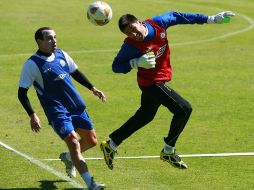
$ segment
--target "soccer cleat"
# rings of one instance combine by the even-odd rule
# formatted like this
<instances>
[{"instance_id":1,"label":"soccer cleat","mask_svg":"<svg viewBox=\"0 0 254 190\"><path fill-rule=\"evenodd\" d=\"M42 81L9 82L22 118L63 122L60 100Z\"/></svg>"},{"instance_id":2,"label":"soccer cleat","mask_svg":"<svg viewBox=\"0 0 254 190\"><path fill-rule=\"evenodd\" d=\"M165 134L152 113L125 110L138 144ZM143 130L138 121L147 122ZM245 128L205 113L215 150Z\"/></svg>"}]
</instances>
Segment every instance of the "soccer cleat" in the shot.
<instances>
[{"instance_id":1,"label":"soccer cleat","mask_svg":"<svg viewBox=\"0 0 254 190\"><path fill-rule=\"evenodd\" d=\"M93 178L92 176L90 187L89 185L89 190L104 190L105 186L105 184L96 183Z\"/></svg>"},{"instance_id":2,"label":"soccer cleat","mask_svg":"<svg viewBox=\"0 0 254 190\"><path fill-rule=\"evenodd\" d=\"M72 161L68 160L66 156L67 152L64 152L60 154L59 159L65 164L66 168L66 172L68 176L72 178L75 177L76 177L76 170L74 165Z\"/></svg>"},{"instance_id":3,"label":"soccer cleat","mask_svg":"<svg viewBox=\"0 0 254 190\"><path fill-rule=\"evenodd\" d=\"M176 153L176 149L173 150L173 153L169 154L164 153L163 148L160 154L160 159L169 163L173 166L180 169L185 169L189 168L187 166Z\"/></svg>"},{"instance_id":4,"label":"soccer cleat","mask_svg":"<svg viewBox=\"0 0 254 190\"><path fill-rule=\"evenodd\" d=\"M116 152L116 151L113 150L108 143L108 141L106 142L107 141L102 141L100 147L104 155L104 159L108 167L108 168L112 170L113 168L113 162L114 156Z\"/></svg>"}]
</instances>

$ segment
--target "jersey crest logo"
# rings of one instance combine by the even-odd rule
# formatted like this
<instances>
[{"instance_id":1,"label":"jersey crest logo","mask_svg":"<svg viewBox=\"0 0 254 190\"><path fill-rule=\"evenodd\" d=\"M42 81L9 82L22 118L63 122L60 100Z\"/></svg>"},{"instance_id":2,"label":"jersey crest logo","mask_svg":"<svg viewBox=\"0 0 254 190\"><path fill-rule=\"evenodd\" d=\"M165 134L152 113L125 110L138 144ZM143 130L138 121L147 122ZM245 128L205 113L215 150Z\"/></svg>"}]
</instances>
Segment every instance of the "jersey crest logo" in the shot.
<instances>
[{"instance_id":1,"label":"jersey crest logo","mask_svg":"<svg viewBox=\"0 0 254 190\"><path fill-rule=\"evenodd\" d=\"M65 61L61 59L60 62L60 64L63 68L65 66L66 62Z\"/></svg>"},{"instance_id":2,"label":"jersey crest logo","mask_svg":"<svg viewBox=\"0 0 254 190\"><path fill-rule=\"evenodd\" d=\"M166 36L165 32L161 32L163 33L160 33L160 36L162 39L166 37Z\"/></svg>"}]
</instances>

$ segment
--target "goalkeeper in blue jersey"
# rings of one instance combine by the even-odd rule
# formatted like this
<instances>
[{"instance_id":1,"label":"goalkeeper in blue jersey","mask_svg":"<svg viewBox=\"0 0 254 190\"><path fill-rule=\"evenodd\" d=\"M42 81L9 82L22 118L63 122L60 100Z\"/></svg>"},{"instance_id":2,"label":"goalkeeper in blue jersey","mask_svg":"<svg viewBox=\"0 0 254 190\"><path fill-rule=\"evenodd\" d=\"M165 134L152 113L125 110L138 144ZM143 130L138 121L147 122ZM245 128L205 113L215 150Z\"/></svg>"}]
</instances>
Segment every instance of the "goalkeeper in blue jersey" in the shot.
<instances>
[{"instance_id":1,"label":"goalkeeper in blue jersey","mask_svg":"<svg viewBox=\"0 0 254 190\"><path fill-rule=\"evenodd\" d=\"M65 52L63 50L57 49L57 44L55 31L48 27L41 27L35 33L35 39L39 48L25 63L22 70L19 83L18 96L20 101L30 118L30 123L32 131L39 132L41 128L40 120L31 105L27 95L28 90L32 85L35 87L38 98L51 126L61 139L65 141L69 151L61 153L59 157L65 164L67 173L71 178L76 176L75 167L87 185L90 190L97 190L104 189L104 184L96 183L89 173L87 165L81 153L95 146L97 142L96 134L92 122L87 113L85 103L74 86L71 79L72 78L82 85L87 88L96 96L103 101L107 101L103 92L97 89L85 76L79 69L71 57Z\"/></svg>"},{"instance_id":2,"label":"goalkeeper in blue jersey","mask_svg":"<svg viewBox=\"0 0 254 190\"><path fill-rule=\"evenodd\" d=\"M123 15L119 20L119 29L127 36L124 42L114 60L112 66L113 72L118 73L128 73L133 69L137 69L137 82L141 92L141 105L134 115L127 120L122 126L110 134L108 140L101 143L101 149L103 152L105 161L109 169L113 169L113 159L118 146L125 140L138 130L153 120L158 109L161 105L167 108L173 115L167 136L164 137L165 146L161 149L160 156L161 160L166 161L175 167L186 170L187 166L176 153L175 145L178 138L184 129L188 121L192 111L191 104L165 83L171 80L172 74L172 68L170 60L170 48L168 43L166 30L170 27L181 24L204 24L209 23L220 24L229 22L231 17L235 15L233 12L227 11L212 16L208 16L203 14L193 14L177 12L170 12L142 21L138 19L133 15L129 14Z\"/></svg>"}]
</instances>

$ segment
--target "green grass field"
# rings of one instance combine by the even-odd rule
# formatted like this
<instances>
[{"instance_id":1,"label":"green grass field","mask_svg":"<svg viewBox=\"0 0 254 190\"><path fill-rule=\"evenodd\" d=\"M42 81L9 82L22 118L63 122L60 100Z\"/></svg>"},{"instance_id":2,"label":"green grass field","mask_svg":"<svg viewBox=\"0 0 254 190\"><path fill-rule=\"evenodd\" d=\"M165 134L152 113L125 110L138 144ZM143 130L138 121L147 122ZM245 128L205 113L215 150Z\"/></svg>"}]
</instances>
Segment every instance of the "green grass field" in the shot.
<instances>
[{"instance_id":1,"label":"green grass field","mask_svg":"<svg viewBox=\"0 0 254 190\"><path fill-rule=\"evenodd\" d=\"M218 25L180 25L168 29L168 34L171 47L171 60L174 70L173 79L168 85L177 91L193 105L193 112L189 122L177 143L178 154L198 154L221 153L254 152L254 29L254 0L226 0L222 1L210 0L181 0L175 1L169 0L107 0L113 10L113 19L109 24L103 27L92 26L86 18L86 7L93 1L27 0L1 0L0 7L0 97L0 142L1 142L28 156L29 160L14 152L0 146L0 189L9 190L50 190L57 189L70 190L77 189L78 184L85 186L79 175L73 183L68 182L62 163L58 160L48 161L43 159L57 159L60 152L67 150L64 144L48 125L33 89L29 90L29 97L35 110L40 117L43 127L40 133L36 134L31 131L28 117L17 99L17 91L20 72L23 64L30 55L38 49L33 38L35 30L42 26L52 26L57 33L58 47L68 52L91 81L107 95L107 101L104 105L86 89L76 83L78 89L88 105L88 112L92 119L97 131L98 142L105 140L112 131L116 129L134 114L139 105L140 93L136 83L136 74L134 70L127 75L115 74L111 71L111 64L123 41L124 35L120 33L117 25L118 19L122 14L131 13L142 19L148 18L171 10L184 12L201 13L212 15L224 10L231 10L237 14L230 24ZM189 169L182 171L171 167L157 158L145 159L116 159L113 172L109 170L103 160L86 160L93 176L99 181L104 182L109 190L145 190L149 189L164 190L233 190L249 190L254 189L254 156L235 156L233 157L187 157L183 160L188 164ZM148 125L133 135L119 147L118 156L158 156L164 144L163 137L166 136L172 115L162 106L153 121ZM102 153L98 146L82 154L88 158L102 158Z\"/></svg>"}]
</instances>

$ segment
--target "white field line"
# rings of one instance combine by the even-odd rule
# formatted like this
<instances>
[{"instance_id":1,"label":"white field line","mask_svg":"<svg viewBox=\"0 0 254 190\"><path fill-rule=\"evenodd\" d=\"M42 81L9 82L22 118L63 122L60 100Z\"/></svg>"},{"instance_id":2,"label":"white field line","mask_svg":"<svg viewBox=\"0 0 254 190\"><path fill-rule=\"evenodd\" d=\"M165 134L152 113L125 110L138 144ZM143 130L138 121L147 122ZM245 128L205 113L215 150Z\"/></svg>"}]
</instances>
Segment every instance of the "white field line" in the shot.
<instances>
[{"instance_id":1,"label":"white field line","mask_svg":"<svg viewBox=\"0 0 254 190\"><path fill-rule=\"evenodd\" d=\"M64 174L55 170L49 166L45 164L40 161L33 158L15 149L0 141L0 145L7 149L24 158L28 160L34 164L44 169L58 177L64 180L74 187L77 188L84 188L84 184L83 186L79 184L75 181L72 179L68 177Z\"/></svg>"},{"instance_id":2,"label":"white field line","mask_svg":"<svg viewBox=\"0 0 254 190\"><path fill-rule=\"evenodd\" d=\"M173 46L180 46L196 44L204 43L214 41L221 39L222 39L235 35L246 32L254 28L254 21L249 17L243 14L238 14L236 15L241 17L249 23L249 26L246 27L242 29L230 32L226 34L214 37L208 39L185 42L175 43L170 44L171 48ZM102 53L107 53L118 52L118 50L116 49L98 49L96 50L86 50L72 51L68 51L69 54L79 54L83 53L83 54ZM29 56L32 54L30 53L20 53L16 54L4 54L0 55L0 58L16 56Z\"/></svg>"},{"instance_id":3,"label":"white field line","mask_svg":"<svg viewBox=\"0 0 254 190\"><path fill-rule=\"evenodd\" d=\"M254 152L243 152L241 153L222 153L206 154L192 154L182 155L178 155L181 157L219 157L236 156L254 156ZM115 159L146 159L155 158L159 158L159 156L127 156L125 157L115 157ZM93 158L89 157L91 158L84 158L87 160L102 160L105 158ZM57 159L51 158L53 159L43 159L41 160L50 161L56 161L61 159Z\"/></svg>"}]
</instances>

